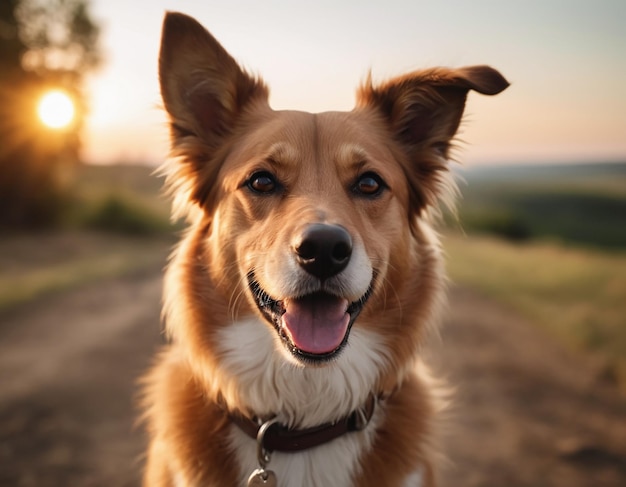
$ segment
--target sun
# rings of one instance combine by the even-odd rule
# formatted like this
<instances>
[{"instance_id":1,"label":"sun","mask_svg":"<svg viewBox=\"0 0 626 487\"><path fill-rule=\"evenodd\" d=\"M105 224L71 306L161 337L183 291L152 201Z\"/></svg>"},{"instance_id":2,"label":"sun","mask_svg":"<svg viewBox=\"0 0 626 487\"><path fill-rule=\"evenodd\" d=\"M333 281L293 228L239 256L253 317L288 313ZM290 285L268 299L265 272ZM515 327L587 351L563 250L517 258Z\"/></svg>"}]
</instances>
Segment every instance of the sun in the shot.
<instances>
[{"instance_id":1,"label":"sun","mask_svg":"<svg viewBox=\"0 0 626 487\"><path fill-rule=\"evenodd\" d=\"M60 129L68 126L73 121L75 113L74 103L69 95L61 91L55 90L47 93L40 100L37 111L40 119L46 126L55 129Z\"/></svg>"}]
</instances>

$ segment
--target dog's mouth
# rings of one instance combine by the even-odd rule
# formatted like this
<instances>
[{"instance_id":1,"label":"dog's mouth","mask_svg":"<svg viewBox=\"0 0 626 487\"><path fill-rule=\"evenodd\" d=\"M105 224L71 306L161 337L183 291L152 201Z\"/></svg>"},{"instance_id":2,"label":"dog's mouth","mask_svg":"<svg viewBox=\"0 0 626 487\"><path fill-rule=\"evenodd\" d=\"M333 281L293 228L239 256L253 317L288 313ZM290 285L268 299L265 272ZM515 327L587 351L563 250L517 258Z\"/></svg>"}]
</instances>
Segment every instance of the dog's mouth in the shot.
<instances>
[{"instance_id":1,"label":"dog's mouth","mask_svg":"<svg viewBox=\"0 0 626 487\"><path fill-rule=\"evenodd\" d=\"M335 358L346 345L352 325L360 313L372 292L372 284L360 299L351 303L344 298L321 291L294 298L275 299L262 289L252 272L248 276L249 288L259 309L263 315L274 327L288 350L297 358L302 360L323 361Z\"/></svg>"}]
</instances>

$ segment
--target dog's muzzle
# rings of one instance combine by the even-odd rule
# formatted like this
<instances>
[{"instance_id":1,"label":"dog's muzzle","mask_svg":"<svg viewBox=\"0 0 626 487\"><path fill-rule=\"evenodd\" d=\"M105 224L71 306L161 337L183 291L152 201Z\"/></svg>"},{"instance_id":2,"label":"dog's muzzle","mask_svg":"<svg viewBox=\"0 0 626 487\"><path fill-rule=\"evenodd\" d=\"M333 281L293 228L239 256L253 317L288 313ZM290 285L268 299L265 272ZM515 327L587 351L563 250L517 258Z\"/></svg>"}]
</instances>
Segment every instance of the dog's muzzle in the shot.
<instances>
[{"instance_id":1,"label":"dog's muzzle","mask_svg":"<svg viewBox=\"0 0 626 487\"><path fill-rule=\"evenodd\" d=\"M325 289L324 282L340 274L348 265L352 254L352 240L347 230L340 225L315 224L308 225L295 240L292 247L296 260L302 269L319 283L319 290L300 296L277 298L271 297L261 286L252 271L248 275L248 284L257 305L262 314L274 327L290 352L299 359L307 361L322 361L331 359L337 356L347 342L350 330L353 324L371 293L373 280L365 294L356 301L350 302L345 298Z\"/></svg>"}]
</instances>

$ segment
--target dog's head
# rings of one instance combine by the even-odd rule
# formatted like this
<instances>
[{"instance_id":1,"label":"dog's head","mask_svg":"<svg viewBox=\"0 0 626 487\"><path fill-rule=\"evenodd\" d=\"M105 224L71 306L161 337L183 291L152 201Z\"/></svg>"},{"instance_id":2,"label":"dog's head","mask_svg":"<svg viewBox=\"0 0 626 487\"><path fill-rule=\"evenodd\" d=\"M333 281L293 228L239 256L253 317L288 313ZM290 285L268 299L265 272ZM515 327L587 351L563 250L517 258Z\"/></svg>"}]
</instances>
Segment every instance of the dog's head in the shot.
<instances>
[{"instance_id":1,"label":"dog's head","mask_svg":"<svg viewBox=\"0 0 626 487\"><path fill-rule=\"evenodd\" d=\"M193 293L201 301L205 289L224 298L205 297L208 313L225 321L257 315L275 335L275 341L292 362L322 364L338 357L349 341L352 328L374 329L400 357L412 354L419 337L420 321L426 321L434 308L442 281L436 242L424 221L445 191L448 153L463 112L468 90L494 95L509 85L498 72L486 66L418 71L377 86L369 80L358 90L357 105L352 111L315 114L272 110L268 103L268 90L260 79L248 75L201 25L180 13L166 15L160 57L160 76L164 105L170 117L173 155L177 157L167 178L195 218L191 229L196 248ZM198 331L207 341L210 331Z\"/></svg>"}]
</instances>

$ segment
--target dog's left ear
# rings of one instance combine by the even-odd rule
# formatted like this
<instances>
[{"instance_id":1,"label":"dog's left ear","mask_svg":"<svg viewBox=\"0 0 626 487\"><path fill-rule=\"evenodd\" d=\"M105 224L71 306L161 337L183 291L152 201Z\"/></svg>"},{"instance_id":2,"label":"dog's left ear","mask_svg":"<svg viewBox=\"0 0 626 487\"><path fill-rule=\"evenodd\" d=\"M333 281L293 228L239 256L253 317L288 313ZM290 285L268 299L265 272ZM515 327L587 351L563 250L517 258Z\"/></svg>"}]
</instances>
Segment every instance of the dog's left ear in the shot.
<instances>
[{"instance_id":1,"label":"dog's left ear","mask_svg":"<svg viewBox=\"0 0 626 487\"><path fill-rule=\"evenodd\" d=\"M447 162L451 142L459 126L463 113L467 94L470 89L486 95L495 95L504 90L509 84L499 72L487 66L475 66L457 69L439 68L414 72L374 87L370 78L357 93L357 108L372 108L381 114L390 127L391 132L408 157L411 168L407 168L412 194L413 204L420 210L425 206L435 205L439 196L440 179L438 175L447 169Z\"/></svg>"}]
</instances>

